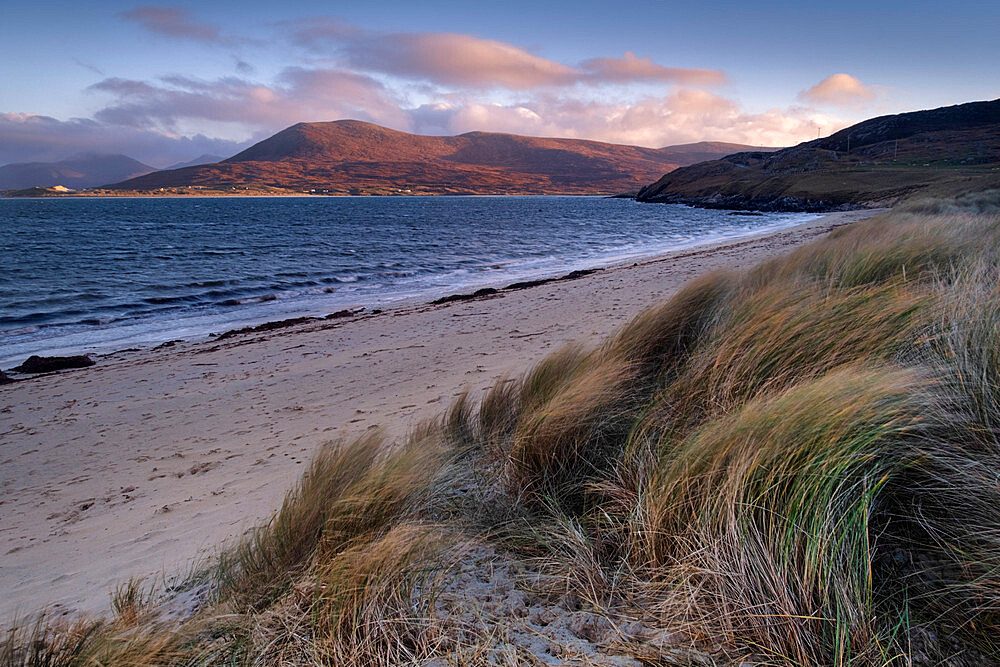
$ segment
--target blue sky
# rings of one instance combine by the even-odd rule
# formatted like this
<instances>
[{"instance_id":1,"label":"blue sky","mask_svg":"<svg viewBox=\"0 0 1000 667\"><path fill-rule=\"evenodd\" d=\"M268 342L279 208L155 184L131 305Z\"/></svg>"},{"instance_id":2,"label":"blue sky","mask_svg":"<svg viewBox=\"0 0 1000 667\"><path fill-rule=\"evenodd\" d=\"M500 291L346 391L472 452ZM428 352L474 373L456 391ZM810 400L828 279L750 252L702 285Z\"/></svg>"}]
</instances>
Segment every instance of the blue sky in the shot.
<instances>
[{"instance_id":1,"label":"blue sky","mask_svg":"<svg viewBox=\"0 0 1000 667\"><path fill-rule=\"evenodd\" d=\"M874 115L1000 97L1000 2L845 2L819 5L800 2L529 2L513 0L504 3L432 2L223 2L209 3L59 2L5 7L0 25L0 162L60 158L78 151L124 152L159 166L207 152L226 154L297 121L355 117L414 132L442 134L481 130L578 137L655 146L706 140L782 145L812 138Z\"/></svg>"}]
</instances>

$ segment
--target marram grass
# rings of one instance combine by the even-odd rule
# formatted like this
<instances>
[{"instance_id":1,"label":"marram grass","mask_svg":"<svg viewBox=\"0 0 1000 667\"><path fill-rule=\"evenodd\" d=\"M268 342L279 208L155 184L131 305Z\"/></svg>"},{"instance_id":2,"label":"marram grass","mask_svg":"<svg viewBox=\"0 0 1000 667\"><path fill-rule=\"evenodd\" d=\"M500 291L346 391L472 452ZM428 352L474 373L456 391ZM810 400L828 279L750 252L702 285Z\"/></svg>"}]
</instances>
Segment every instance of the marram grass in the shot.
<instances>
[{"instance_id":1,"label":"marram grass","mask_svg":"<svg viewBox=\"0 0 1000 667\"><path fill-rule=\"evenodd\" d=\"M593 351L568 346L519 377L504 379L476 403L463 395L439 420L419 426L401 443L388 443L377 434L323 448L273 519L222 553L196 580L204 589L199 610L179 619L161 613L160 599L139 581L118 588L110 620L55 621L42 616L11 628L0 644L0 666L61 665L528 664L563 660L516 639L525 626L518 613L497 614L462 598L471 566L513 571L534 600L567 599L544 612L572 617L580 607L609 620L584 662L621 665L631 656L643 664L1000 665L1000 196L989 193L946 201L920 201L846 228L742 274L718 273L698 278L665 303L652 306Z\"/></svg>"}]
</instances>

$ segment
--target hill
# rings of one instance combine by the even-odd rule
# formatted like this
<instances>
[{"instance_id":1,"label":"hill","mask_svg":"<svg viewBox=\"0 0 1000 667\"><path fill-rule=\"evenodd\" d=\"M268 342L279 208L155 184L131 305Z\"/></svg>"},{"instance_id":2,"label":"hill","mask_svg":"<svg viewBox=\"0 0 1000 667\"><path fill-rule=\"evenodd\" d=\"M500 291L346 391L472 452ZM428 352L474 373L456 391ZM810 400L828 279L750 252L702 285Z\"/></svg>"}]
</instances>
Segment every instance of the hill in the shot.
<instances>
[{"instance_id":1,"label":"hill","mask_svg":"<svg viewBox=\"0 0 1000 667\"><path fill-rule=\"evenodd\" d=\"M195 166L220 162L224 160L224 157L210 154L203 154L193 159L188 161L176 163L165 168L167 170L177 169L191 166Z\"/></svg>"},{"instance_id":2,"label":"hill","mask_svg":"<svg viewBox=\"0 0 1000 667\"><path fill-rule=\"evenodd\" d=\"M109 154L81 153L58 162L46 163L42 162L12 163L0 167L0 190L12 190L61 185L72 188L94 187L102 184L127 179L152 172L156 169L122 154Z\"/></svg>"},{"instance_id":3,"label":"hill","mask_svg":"<svg viewBox=\"0 0 1000 667\"><path fill-rule=\"evenodd\" d=\"M748 148L742 145L709 142L657 149L582 140L542 138L496 133L472 132L456 136L427 136L410 134L359 121L339 121L296 124L219 163L157 172L111 185L107 189L145 191L173 188L198 188L220 190L281 188L293 191L339 194L602 194L634 191L665 171L696 161Z\"/></svg>"},{"instance_id":4,"label":"hill","mask_svg":"<svg viewBox=\"0 0 1000 667\"><path fill-rule=\"evenodd\" d=\"M708 207L769 210L811 210L890 205L919 191L931 195L977 191L1000 187L1000 99L887 116L867 120L826 137L772 153L742 152L673 171L639 191L639 201L693 204Z\"/></svg>"}]
</instances>

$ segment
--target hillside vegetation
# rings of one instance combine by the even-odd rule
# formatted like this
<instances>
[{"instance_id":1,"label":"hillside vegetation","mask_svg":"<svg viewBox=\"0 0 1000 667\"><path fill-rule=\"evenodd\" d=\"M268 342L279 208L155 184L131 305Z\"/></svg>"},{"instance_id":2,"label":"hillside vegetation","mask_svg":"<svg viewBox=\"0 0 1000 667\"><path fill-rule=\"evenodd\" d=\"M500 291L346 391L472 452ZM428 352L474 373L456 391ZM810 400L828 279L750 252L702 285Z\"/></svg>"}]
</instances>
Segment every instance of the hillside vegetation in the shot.
<instances>
[{"instance_id":1,"label":"hillside vegetation","mask_svg":"<svg viewBox=\"0 0 1000 667\"><path fill-rule=\"evenodd\" d=\"M923 196L948 196L1000 188L1000 99L873 118L844 129L830 136L771 153L744 152L674 170L639 191L638 200L650 202L682 203L721 208L798 211L817 211L846 208L891 206L919 192Z\"/></svg>"},{"instance_id":2,"label":"hillside vegetation","mask_svg":"<svg viewBox=\"0 0 1000 667\"><path fill-rule=\"evenodd\" d=\"M0 651L0 664L343 664L551 664L984 665L1000 660L1000 192L915 203L835 231L821 240L743 273L716 273L696 279L668 301L650 308L594 350L569 347L547 357L525 375L499 383L479 401L461 398L436 421L416 427L403 443L387 443L375 434L325 447L272 520L167 594L133 581L114 593L115 617L103 622L41 620L11 631Z\"/></svg>"}]
</instances>

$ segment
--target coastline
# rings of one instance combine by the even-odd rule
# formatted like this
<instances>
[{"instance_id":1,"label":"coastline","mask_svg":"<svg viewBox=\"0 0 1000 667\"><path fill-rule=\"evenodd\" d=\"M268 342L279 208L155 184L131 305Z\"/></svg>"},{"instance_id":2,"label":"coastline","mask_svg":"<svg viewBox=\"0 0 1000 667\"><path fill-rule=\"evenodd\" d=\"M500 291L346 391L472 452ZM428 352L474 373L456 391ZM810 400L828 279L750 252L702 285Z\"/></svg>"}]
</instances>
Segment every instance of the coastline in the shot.
<instances>
[{"instance_id":1,"label":"coastline","mask_svg":"<svg viewBox=\"0 0 1000 667\"><path fill-rule=\"evenodd\" d=\"M816 214L792 214L739 218L683 207L663 207L649 219L640 211L644 206L629 202L621 211L616 203L608 214L631 219L630 231L603 245L580 241L568 248L550 243L542 250L525 248L522 252L506 253L487 248L478 263L446 262L439 264L425 252L401 263L397 255L390 264L379 263L378 251L369 245L360 256L358 246L347 242L348 261L335 267L314 261L280 267L290 276L310 276L302 282L255 277L258 283L249 289L240 281L242 267L213 267L201 264L191 269L209 279L230 271L235 278L216 294L170 282L174 271L160 260L175 260L172 244L162 248L168 257L155 256L157 266L169 277L141 281L130 301L118 303L109 295L128 286L107 284L104 276L83 270L98 298L85 301L67 300L61 310L28 311L22 306L32 300L15 298L14 324L0 336L0 369L12 369L30 356L104 355L127 349L149 349L171 341L203 341L241 329L301 318L324 318L342 310L360 306L369 311L434 300L454 292L469 292L484 288L502 290L510 285L557 277L569 273L643 261L654 256L772 232L816 219ZM52 282L35 285L35 291L61 289ZM661 226L662 235L645 231L649 224ZM540 198L539 205L548 207L553 200ZM374 252L369 262L354 260ZM36 267L34 275L46 275L44 267ZM531 199L515 198L520 204L533 204ZM181 252L180 261L189 261ZM128 261L120 265L129 270Z\"/></svg>"},{"instance_id":2,"label":"coastline","mask_svg":"<svg viewBox=\"0 0 1000 667\"><path fill-rule=\"evenodd\" d=\"M745 268L820 236L835 227L879 213L868 210L830 214L797 226L617 264L578 278L442 304L401 302L377 314L303 322L286 327L176 345L158 350L124 351L103 356L97 366L84 370L38 377L0 388L0 432L5 443L0 479L0 505L4 506L0 545L5 561L0 583L7 594L0 616L33 612L50 603L60 610L102 611L115 584L130 577L177 571L193 558L269 516L321 443L379 427L396 436L467 388L473 397L500 378L522 370L565 342L595 343L654 301L667 297L690 278L712 270Z\"/></svg>"}]
</instances>

